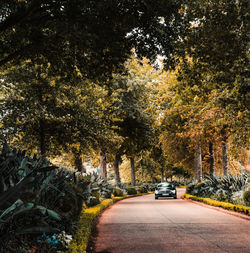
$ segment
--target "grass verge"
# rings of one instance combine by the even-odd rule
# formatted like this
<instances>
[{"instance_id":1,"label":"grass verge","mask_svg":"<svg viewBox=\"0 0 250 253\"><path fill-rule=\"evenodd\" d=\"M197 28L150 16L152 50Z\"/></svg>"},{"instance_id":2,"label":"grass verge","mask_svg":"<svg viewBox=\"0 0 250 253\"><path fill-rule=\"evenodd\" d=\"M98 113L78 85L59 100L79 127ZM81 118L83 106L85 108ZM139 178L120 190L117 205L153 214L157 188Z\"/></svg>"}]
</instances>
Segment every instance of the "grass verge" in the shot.
<instances>
[{"instance_id":1,"label":"grass verge","mask_svg":"<svg viewBox=\"0 0 250 253\"><path fill-rule=\"evenodd\" d=\"M208 198L199 197L185 193L183 196L184 198L189 199L196 201L202 202L209 205L217 207L220 207L229 210L235 211L241 213L243 213L250 216L250 207L245 206L241 205L237 205L226 202L219 201Z\"/></svg>"},{"instance_id":2,"label":"grass verge","mask_svg":"<svg viewBox=\"0 0 250 253\"><path fill-rule=\"evenodd\" d=\"M80 216L79 225L79 226L74 235L73 234L73 239L70 244L68 248L67 253L86 253L86 251L91 233L92 228L94 221L96 218L103 210L111 205L116 202L123 199L132 197L141 196L150 193L145 193L143 194L129 195L118 197L112 197L112 199L106 199L104 200L99 204L95 206L90 208L84 209L83 210Z\"/></svg>"}]
</instances>

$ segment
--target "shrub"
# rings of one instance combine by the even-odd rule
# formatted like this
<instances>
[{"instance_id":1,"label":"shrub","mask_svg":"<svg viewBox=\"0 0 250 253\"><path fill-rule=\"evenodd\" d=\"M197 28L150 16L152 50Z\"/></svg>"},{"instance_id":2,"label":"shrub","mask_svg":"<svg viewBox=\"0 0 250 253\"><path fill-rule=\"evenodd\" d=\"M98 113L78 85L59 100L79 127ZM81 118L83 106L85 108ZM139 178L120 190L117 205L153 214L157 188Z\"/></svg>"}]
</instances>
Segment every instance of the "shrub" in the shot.
<instances>
[{"instance_id":1,"label":"shrub","mask_svg":"<svg viewBox=\"0 0 250 253\"><path fill-rule=\"evenodd\" d=\"M193 194L193 189L194 191L195 184L190 184L188 185L187 185L186 189L186 193L191 194Z\"/></svg>"},{"instance_id":2,"label":"shrub","mask_svg":"<svg viewBox=\"0 0 250 253\"><path fill-rule=\"evenodd\" d=\"M232 175L230 174L226 176L221 177L217 176L206 176L206 184L204 185L206 196L210 197L215 192L219 195L226 195L228 200L231 200L233 193L242 190L243 187L246 186L248 181L250 177L250 174L247 172L245 172L240 175ZM222 193L218 192L220 191L224 192Z\"/></svg>"},{"instance_id":3,"label":"shrub","mask_svg":"<svg viewBox=\"0 0 250 253\"><path fill-rule=\"evenodd\" d=\"M120 188L116 187L115 189L114 187L113 194L115 196L123 196L124 194L122 190Z\"/></svg>"},{"instance_id":4,"label":"shrub","mask_svg":"<svg viewBox=\"0 0 250 253\"><path fill-rule=\"evenodd\" d=\"M96 206L83 210L79 221L79 226L76 231L70 244L67 252L69 253L76 252L86 252L87 246L88 241L90 236L93 222L95 218L99 215L101 211L115 202L115 200L111 199L106 199Z\"/></svg>"},{"instance_id":5,"label":"shrub","mask_svg":"<svg viewBox=\"0 0 250 253\"><path fill-rule=\"evenodd\" d=\"M138 194L137 193L136 187L129 187L125 190L127 190L127 194L130 195Z\"/></svg>"},{"instance_id":6,"label":"shrub","mask_svg":"<svg viewBox=\"0 0 250 253\"><path fill-rule=\"evenodd\" d=\"M206 187L206 182L200 182L196 184L194 188L194 190L197 196L206 196L206 190L205 185Z\"/></svg>"},{"instance_id":7,"label":"shrub","mask_svg":"<svg viewBox=\"0 0 250 253\"><path fill-rule=\"evenodd\" d=\"M100 203L100 194L98 190L95 190L94 192L93 190L89 199L88 204L89 207L97 205Z\"/></svg>"},{"instance_id":8,"label":"shrub","mask_svg":"<svg viewBox=\"0 0 250 253\"><path fill-rule=\"evenodd\" d=\"M148 191L146 187L142 186L139 186L136 188L139 193L147 193Z\"/></svg>"},{"instance_id":9,"label":"shrub","mask_svg":"<svg viewBox=\"0 0 250 253\"><path fill-rule=\"evenodd\" d=\"M99 175L100 174L93 172L95 173L90 173L85 176L86 177L88 178L89 182L90 182L89 187L90 192L95 191L99 191L100 197L102 197L104 199L111 198L111 195L113 191L113 186L107 182L107 180ZM87 202L88 204L88 201Z\"/></svg>"},{"instance_id":10,"label":"shrub","mask_svg":"<svg viewBox=\"0 0 250 253\"><path fill-rule=\"evenodd\" d=\"M157 184L151 183L144 183L143 186L146 187L147 191L154 191L156 187Z\"/></svg>"},{"instance_id":11,"label":"shrub","mask_svg":"<svg viewBox=\"0 0 250 253\"><path fill-rule=\"evenodd\" d=\"M227 194L229 193L225 191L226 190L220 189L216 191L217 192L209 196L205 196L205 197L209 197L215 200L227 202L231 201L231 195Z\"/></svg>"},{"instance_id":12,"label":"shrub","mask_svg":"<svg viewBox=\"0 0 250 253\"><path fill-rule=\"evenodd\" d=\"M245 204L243 197L244 191L245 190L241 190L241 191L234 192L231 197L231 198L230 202L234 204L246 205Z\"/></svg>"},{"instance_id":13,"label":"shrub","mask_svg":"<svg viewBox=\"0 0 250 253\"><path fill-rule=\"evenodd\" d=\"M186 185L185 181L183 180L178 181L174 180L173 180L170 182L176 186L176 187L180 187L181 186Z\"/></svg>"},{"instance_id":14,"label":"shrub","mask_svg":"<svg viewBox=\"0 0 250 253\"><path fill-rule=\"evenodd\" d=\"M203 202L209 205L211 205L217 207L221 207L225 209L239 212L244 213L248 215L250 215L250 207L248 207L241 205L236 205L226 202L219 201L208 198L199 197L184 193L184 198L190 199L196 201Z\"/></svg>"},{"instance_id":15,"label":"shrub","mask_svg":"<svg viewBox=\"0 0 250 253\"><path fill-rule=\"evenodd\" d=\"M205 178L206 180L197 184L192 184L187 186L186 191L189 194L202 197L208 197L220 201L225 201L229 202L233 204L244 204L243 197L243 193L241 196L241 191L244 192L244 190L248 189L249 182L250 178L250 172L245 172L239 175L230 175L221 177L217 176L206 176Z\"/></svg>"},{"instance_id":16,"label":"shrub","mask_svg":"<svg viewBox=\"0 0 250 253\"><path fill-rule=\"evenodd\" d=\"M0 183L0 234L4 236L0 239L0 252L9 252L9 245L15 245L10 251L20 252L21 248L31 247L33 246L41 248L44 252L49 250L51 246L47 243L47 239L40 236L44 233L47 235L55 234L55 238L62 230L67 234L73 234L74 227L83 207L83 201L89 198L88 182L84 182L84 177L81 177L75 173L64 168L60 168L53 165L42 157L38 158L35 156L27 156L24 151L12 149L4 142L2 153L0 155L0 178L2 179ZM39 243L36 239L38 235L41 239ZM64 246L58 245L57 249ZM21 237L27 238L23 241ZM29 246L26 245L29 240ZM18 241L22 243L15 243Z\"/></svg>"},{"instance_id":17,"label":"shrub","mask_svg":"<svg viewBox=\"0 0 250 253\"><path fill-rule=\"evenodd\" d=\"M111 194L112 196L112 192L103 192L101 196L103 199L108 199L112 197Z\"/></svg>"},{"instance_id":18,"label":"shrub","mask_svg":"<svg viewBox=\"0 0 250 253\"><path fill-rule=\"evenodd\" d=\"M196 184L194 188L199 190L200 189L205 185L205 182L200 182Z\"/></svg>"},{"instance_id":19,"label":"shrub","mask_svg":"<svg viewBox=\"0 0 250 253\"><path fill-rule=\"evenodd\" d=\"M247 206L250 206L250 189L246 191L245 190L243 197L244 201Z\"/></svg>"}]
</instances>

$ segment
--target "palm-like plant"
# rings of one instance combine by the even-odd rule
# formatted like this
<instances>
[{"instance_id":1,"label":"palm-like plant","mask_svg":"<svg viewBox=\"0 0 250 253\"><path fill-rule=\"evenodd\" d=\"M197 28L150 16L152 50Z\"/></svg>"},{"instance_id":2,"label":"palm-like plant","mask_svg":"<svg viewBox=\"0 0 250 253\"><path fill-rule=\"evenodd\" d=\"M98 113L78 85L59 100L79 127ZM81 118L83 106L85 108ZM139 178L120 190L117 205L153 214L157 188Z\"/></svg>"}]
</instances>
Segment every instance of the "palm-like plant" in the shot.
<instances>
[{"instance_id":1,"label":"palm-like plant","mask_svg":"<svg viewBox=\"0 0 250 253\"><path fill-rule=\"evenodd\" d=\"M219 176L211 176L207 175L204 181L196 185L194 184L189 186L188 189L189 193L195 195L205 197L210 197L219 200L225 200L230 202L234 202L232 198L233 194L247 188L247 184L248 186L250 182L250 174L249 172L245 172L238 175L232 175L230 174L226 176L221 177Z\"/></svg>"},{"instance_id":2,"label":"palm-like plant","mask_svg":"<svg viewBox=\"0 0 250 253\"><path fill-rule=\"evenodd\" d=\"M84 177L68 170L54 166L47 160L42 157L41 158L26 156L26 152L10 148L5 142L0 157L0 233L1 237L0 249L8 249L11 241L18 236L23 236L38 235L44 233L58 233L62 230L72 234L72 226L81 212L83 200L88 201L90 194L89 188L90 182L88 179L84 181Z\"/></svg>"}]
</instances>

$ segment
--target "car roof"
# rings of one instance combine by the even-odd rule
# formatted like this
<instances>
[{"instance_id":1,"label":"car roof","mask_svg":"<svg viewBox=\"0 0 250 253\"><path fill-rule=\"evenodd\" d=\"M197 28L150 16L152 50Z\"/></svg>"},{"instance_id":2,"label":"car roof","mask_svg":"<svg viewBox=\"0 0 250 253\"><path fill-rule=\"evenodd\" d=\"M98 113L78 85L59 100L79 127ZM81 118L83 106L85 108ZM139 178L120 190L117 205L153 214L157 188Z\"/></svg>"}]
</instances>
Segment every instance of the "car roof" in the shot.
<instances>
[{"instance_id":1,"label":"car roof","mask_svg":"<svg viewBox=\"0 0 250 253\"><path fill-rule=\"evenodd\" d=\"M169 186L169 185L173 186L173 184L172 183L164 182L162 183L160 183L156 186Z\"/></svg>"}]
</instances>

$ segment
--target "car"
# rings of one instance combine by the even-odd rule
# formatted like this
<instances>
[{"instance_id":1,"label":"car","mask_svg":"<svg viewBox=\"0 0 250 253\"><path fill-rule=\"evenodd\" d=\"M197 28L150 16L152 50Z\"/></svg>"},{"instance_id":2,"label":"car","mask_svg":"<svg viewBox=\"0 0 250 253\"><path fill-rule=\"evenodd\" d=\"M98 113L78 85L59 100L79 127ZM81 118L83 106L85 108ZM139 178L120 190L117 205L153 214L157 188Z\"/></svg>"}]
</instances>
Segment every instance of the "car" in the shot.
<instances>
[{"instance_id":1,"label":"car","mask_svg":"<svg viewBox=\"0 0 250 253\"><path fill-rule=\"evenodd\" d=\"M173 184L166 182L161 182L163 183L159 183L156 187L155 192L155 199L158 199L160 197L174 197L172 198L177 199L177 193L176 188Z\"/></svg>"}]
</instances>

